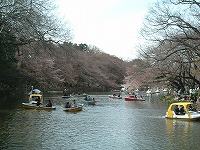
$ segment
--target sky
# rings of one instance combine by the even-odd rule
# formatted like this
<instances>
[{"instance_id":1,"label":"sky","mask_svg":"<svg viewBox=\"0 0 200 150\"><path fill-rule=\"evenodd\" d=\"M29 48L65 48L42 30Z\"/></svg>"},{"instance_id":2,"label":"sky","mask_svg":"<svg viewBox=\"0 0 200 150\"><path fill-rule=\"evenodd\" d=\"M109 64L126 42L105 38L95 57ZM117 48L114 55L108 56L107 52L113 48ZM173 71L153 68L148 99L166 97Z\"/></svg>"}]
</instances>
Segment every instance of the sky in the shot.
<instances>
[{"instance_id":1,"label":"sky","mask_svg":"<svg viewBox=\"0 0 200 150\"><path fill-rule=\"evenodd\" d=\"M139 41L141 41L140 37L139 32L143 24L143 20L148 10L148 7L156 0L57 0L58 10L59 16L69 23L68 24L72 30L74 37L72 41L74 43L80 44L81 43L89 45L93 45L97 47L101 50L108 54L113 55L120 58L124 60L130 60L134 59L138 57L137 46Z\"/></svg>"}]
</instances>

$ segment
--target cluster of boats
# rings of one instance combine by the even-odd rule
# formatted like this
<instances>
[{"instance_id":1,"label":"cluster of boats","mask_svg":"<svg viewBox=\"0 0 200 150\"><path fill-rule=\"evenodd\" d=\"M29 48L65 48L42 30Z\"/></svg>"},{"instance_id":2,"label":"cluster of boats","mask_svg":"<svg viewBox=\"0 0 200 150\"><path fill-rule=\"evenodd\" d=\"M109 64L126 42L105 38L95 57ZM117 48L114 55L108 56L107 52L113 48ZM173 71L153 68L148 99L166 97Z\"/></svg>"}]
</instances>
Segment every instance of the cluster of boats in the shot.
<instances>
[{"instance_id":1,"label":"cluster of boats","mask_svg":"<svg viewBox=\"0 0 200 150\"><path fill-rule=\"evenodd\" d=\"M156 90L153 90L149 88L148 89L146 92L147 95L152 94L157 94L162 93L160 92L167 93L168 91L168 89L167 88L161 89L159 89L158 86Z\"/></svg>"},{"instance_id":2,"label":"cluster of boats","mask_svg":"<svg viewBox=\"0 0 200 150\"><path fill-rule=\"evenodd\" d=\"M200 113L196 110L193 102L175 102L170 105L166 113L165 118L170 119L189 120L200 120ZM32 90L29 94L29 102L25 103L26 102L22 103L23 108L27 109L44 110L55 110L56 108L55 106L51 106L43 105L43 96L40 90L36 89L34 90ZM82 110L83 106L83 104L77 104L73 107L63 108L63 111L70 112L77 112ZM126 101L145 101L145 100L142 96L138 97L135 95L127 95L129 96L125 96L124 99ZM94 105L96 104L96 100L93 98L92 98L89 96L84 95L85 99L84 97L85 102L89 105ZM121 99L123 98L119 95L114 95L109 95L109 98L116 99ZM182 108L182 112L181 110Z\"/></svg>"},{"instance_id":3,"label":"cluster of boats","mask_svg":"<svg viewBox=\"0 0 200 150\"><path fill-rule=\"evenodd\" d=\"M169 107L166 113L165 118L168 119L172 119L185 120L194 121L199 120L200 122L200 112L199 112L194 108L196 108L195 103L191 102L174 102L176 103L172 103ZM138 97L135 95L127 95L129 96L125 96L124 99L126 101L145 101L145 100L142 96ZM109 95L109 98L116 99L123 99L122 97L118 95L119 96L115 95ZM178 108L180 111L179 113L175 112L175 108ZM183 113L181 113L181 109L183 110Z\"/></svg>"},{"instance_id":4,"label":"cluster of boats","mask_svg":"<svg viewBox=\"0 0 200 150\"><path fill-rule=\"evenodd\" d=\"M145 101L144 97L141 95L142 96L132 95L128 95L124 97L124 100L127 101ZM119 94L118 96L116 95L109 95L109 98L116 99L122 99L122 98Z\"/></svg>"},{"instance_id":5,"label":"cluster of boats","mask_svg":"<svg viewBox=\"0 0 200 150\"><path fill-rule=\"evenodd\" d=\"M137 89L132 93L136 93L136 94L132 94L131 96L131 94L124 97L124 100L127 101L145 101L145 98L141 95L138 94L140 92L139 89ZM168 92L168 89L166 88L162 89L162 90L158 88L154 91L152 91L149 87L148 90L146 92L147 96L148 96L155 93L157 94L161 92L165 92L164 93ZM123 99L121 95L122 94L118 94L118 95L114 93L113 95L109 95L109 98L116 99ZM121 93L121 91L116 91L119 93ZM125 90L126 89L122 90L125 91ZM112 91L113 93L113 90Z\"/></svg>"},{"instance_id":6,"label":"cluster of boats","mask_svg":"<svg viewBox=\"0 0 200 150\"><path fill-rule=\"evenodd\" d=\"M51 106L45 105L43 103L43 96L41 91L37 89L33 89L33 86L31 92L29 92L29 98L29 102L26 102L22 103L22 107L26 109L44 110L55 110L56 108L55 106L49 105ZM77 104L73 107L63 108L63 111L70 112L77 112L82 110L83 106L83 104ZM85 102L89 105L95 105L96 103L95 99L93 97L93 99L89 96L85 95L87 94L80 95L82 94L78 94L74 96L79 97L85 97ZM65 95L63 96L61 97L63 98L72 98L72 96Z\"/></svg>"},{"instance_id":7,"label":"cluster of boats","mask_svg":"<svg viewBox=\"0 0 200 150\"><path fill-rule=\"evenodd\" d=\"M43 105L43 97L41 93L33 93L29 95L29 102L25 103L22 103L22 107L26 109L44 110L54 110L57 108L54 106L49 106ZM83 104L77 104L75 107L63 108L63 111L72 112L77 112L82 110L83 106Z\"/></svg>"}]
</instances>

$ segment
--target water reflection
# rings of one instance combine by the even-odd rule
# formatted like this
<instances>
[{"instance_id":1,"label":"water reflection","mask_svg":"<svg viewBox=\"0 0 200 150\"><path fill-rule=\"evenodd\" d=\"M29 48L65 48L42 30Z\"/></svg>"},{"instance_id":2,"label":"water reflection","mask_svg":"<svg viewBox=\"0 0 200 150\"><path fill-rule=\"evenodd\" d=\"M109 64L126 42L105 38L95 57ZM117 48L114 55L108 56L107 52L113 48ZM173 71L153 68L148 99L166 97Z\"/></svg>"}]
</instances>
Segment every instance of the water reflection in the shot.
<instances>
[{"instance_id":1,"label":"water reflection","mask_svg":"<svg viewBox=\"0 0 200 150\"><path fill-rule=\"evenodd\" d=\"M179 130L181 126L181 132L178 134L182 134L182 136L185 135L187 135L189 131L189 129L192 123L191 121L186 121L176 120L170 119L166 119L167 128L167 132L170 137L173 133L174 135L174 132L177 132L178 128Z\"/></svg>"},{"instance_id":2,"label":"water reflection","mask_svg":"<svg viewBox=\"0 0 200 150\"><path fill-rule=\"evenodd\" d=\"M169 142L171 146L175 146L179 145L178 147L182 149L193 149L194 147L198 147L198 143L196 139L195 138L199 137L198 133L197 128L199 128L199 122L183 121L180 120L166 119L167 135L169 140L170 140Z\"/></svg>"}]
</instances>

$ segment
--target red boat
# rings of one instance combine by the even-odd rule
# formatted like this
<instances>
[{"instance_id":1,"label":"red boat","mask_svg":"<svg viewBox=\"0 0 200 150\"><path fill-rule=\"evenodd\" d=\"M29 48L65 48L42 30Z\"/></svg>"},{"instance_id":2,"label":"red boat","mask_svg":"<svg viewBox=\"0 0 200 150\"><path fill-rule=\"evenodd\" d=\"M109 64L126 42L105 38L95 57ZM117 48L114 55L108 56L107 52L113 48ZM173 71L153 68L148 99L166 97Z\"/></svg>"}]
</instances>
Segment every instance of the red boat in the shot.
<instances>
[{"instance_id":1,"label":"red boat","mask_svg":"<svg viewBox=\"0 0 200 150\"><path fill-rule=\"evenodd\" d=\"M145 99L141 96L142 97L138 97L134 95L130 95L125 97L125 101L145 101Z\"/></svg>"}]
</instances>

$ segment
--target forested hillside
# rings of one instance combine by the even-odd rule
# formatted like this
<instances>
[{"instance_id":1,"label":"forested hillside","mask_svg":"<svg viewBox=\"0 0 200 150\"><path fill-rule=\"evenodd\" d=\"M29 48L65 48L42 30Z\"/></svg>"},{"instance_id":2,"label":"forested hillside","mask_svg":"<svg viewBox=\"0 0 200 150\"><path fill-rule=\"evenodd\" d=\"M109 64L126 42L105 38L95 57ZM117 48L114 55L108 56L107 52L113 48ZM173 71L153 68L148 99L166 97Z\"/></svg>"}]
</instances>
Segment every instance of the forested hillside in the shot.
<instances>
[{"instance_id":1,"label":"forested hillside","mask_svg":"<svg viewBox=\"0 0 200 150\"><path fill-rule=\"evenodd\" d=\"M106 90L110 90L114 88L118 88L123 82L124 77L126 73L126 62L120 59L102 52L96 47L90 47L85 44L76 44L64 42L63 44L59 44L48 42L44 48L43 43L39 44L34 44L26 46L21 47L19 51L21 55L17 56L18 62L18 66L25 77L23 83L29 86L34 85L42 89L47 90L62 90L65 88L71 89L73 92L80 91L93 91L97 90L99 91Z\"/></svg>"}]
</instances>

